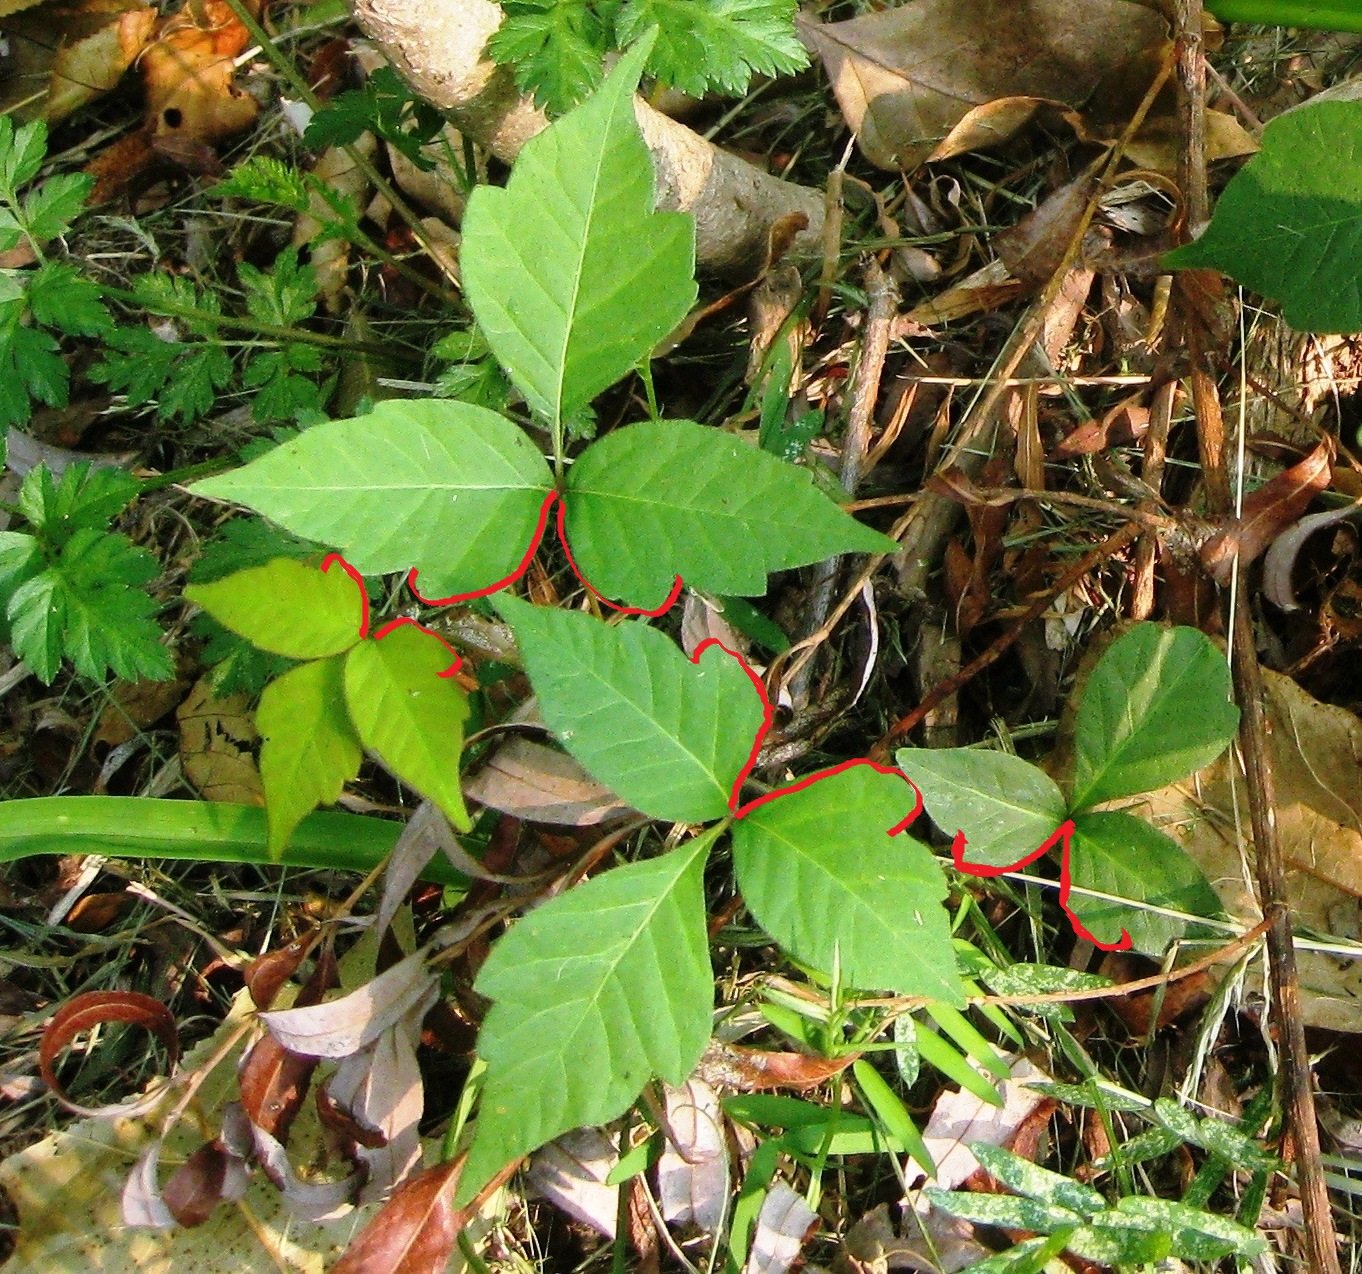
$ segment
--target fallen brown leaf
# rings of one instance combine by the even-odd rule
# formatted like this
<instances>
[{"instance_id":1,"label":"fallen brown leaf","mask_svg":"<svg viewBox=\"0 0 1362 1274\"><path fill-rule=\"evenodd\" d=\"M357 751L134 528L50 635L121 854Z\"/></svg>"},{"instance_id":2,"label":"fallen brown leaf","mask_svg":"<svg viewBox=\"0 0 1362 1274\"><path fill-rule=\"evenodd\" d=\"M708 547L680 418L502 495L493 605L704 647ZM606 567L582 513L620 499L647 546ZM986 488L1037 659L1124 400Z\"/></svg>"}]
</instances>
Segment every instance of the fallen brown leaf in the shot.
<instances>
[{"instance_id":1,"label":"fallen brown leaf","mask_svg":"<svg viewBox=\"0 0 1362 1274\"><path fill-rule=\"evenodd\" d=\"M914 169L921 163L1004 141L1027 122L1041 103L1054 102L1077 106L1133 56L1167 38L1164 20L1150 9L1120 0L1092 0L1078 7L1064 0L1030 0L1021 13L1013 0L917 0L912 4L829 25L799 19L800 38L824 61L836 98L866 157L884 169Z\"/></svg>"},{"instance_id":2,"label":"fallen brown leaf","mask_svg":"<svg viewBox=\"0 0 1362 1274\"><path fill-rule=\"evenodd\" d=\"M454 1209L453 1200L466 1156L460 1156L422 1172L397 1191L353 1241L332 1269L332 1274L374 1274L378 1271L399 1271L403 1274L444 1274L459 1234L471 1214L470 1209Z\"/></svg>"},{"instance_id":3,"label":"fallen brown leaf","mask_svg":"<svg viewBox=\"0 0 1362 1274\"><path fill-rule=\"evenodd\" d=\"M1327 435L1305 458L1277 475L1246 498L1240 515L1205 542L1200 551L1201 564L1222 587L1229 583L1237 560L1245 565L1257 559L1280 534L1301 517L1316 495L1328 487L1333 467L1334 445Z\"/></svg>"},{"instance_id":4,"label":"fallen brown leaf","mask_svg":"<svg viewBox=\"0 0 1362 1274\"><path fill-rule=\"evenodd\" d=\"M177 711L181 740L180 744L181 760L186 777L206 799L253 805L263 805L263 790L254 754L259 737L248 709L249 699L243 695L216 698L206 677L196 684Z\"/></svg>"}]
</instances>

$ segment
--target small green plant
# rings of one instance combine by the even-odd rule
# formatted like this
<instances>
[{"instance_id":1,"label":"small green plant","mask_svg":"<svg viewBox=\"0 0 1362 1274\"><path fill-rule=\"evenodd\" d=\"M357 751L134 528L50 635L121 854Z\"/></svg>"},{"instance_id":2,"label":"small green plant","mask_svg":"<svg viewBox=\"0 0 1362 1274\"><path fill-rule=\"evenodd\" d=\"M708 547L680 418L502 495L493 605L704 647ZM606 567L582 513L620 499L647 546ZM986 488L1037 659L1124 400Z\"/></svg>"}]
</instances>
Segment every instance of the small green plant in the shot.
<instances>
[{"instance_id":1,"label":"small green plant","mask_svg":"<svg viewBox=\"0 0 1362 1274\"><path fill-rule=\"evenodd\" d=\"M947 835L960 829L953 851L957 867L981 877L1019 870L1058 846L1062 855L1060 902L1080 932L1106 946L1127 946L1158 955L1188 928L1179 915L1217 915L1217 897L1198 868L1171 838L1130 813L1097 807L1183 779L1221 754L1235 735L1239 714L1232 702L1229 670L1223 655L1197 630L1144 624L1121 636L1092 669L1075 717L1072 767L1065 790L1040 768L1007 753L975 749L901 749L895 758L922 792L929 815ZM1140 899L1153 909L1132 911L1121 899ZM1038 846L1019 860L1016 846Z\"/></svg>"},{"instance_id":2,"label":"small green plant","mask_svg":"<svg viewBox=\"0 0 1362 1274\"><path fill-rule=\"evenodd\" d=\"M551 112L561 113L585 98L601 81L606 53L635 44L652 29L657 33L644 69L662 83L694 96L713 90L736 95L746 94L752 74L775 75L798 71L807 64L807 55L794 30L794 0L625 0L510 0L502 6L507 17L487 45L491 58L512 67L518 87Z\"/></svg>"},{"instance_id":3,"label":"small green plant","mask_svg":"<svg viewBox=\"0 0 1362 1274\"><path fill-rule=\"evenodd\" d=\"M0 592L6 599L2 626L14 650L41 681L51 685L64 657L84 676L164 679L171 675L172 661L154 617L158 606L143 588L160 572L155 556L107 526L136 496L139 483L120 469L73 463L57 480L45 466L34 468L24 480L17 505L30 530L0 532Z\"/></svg>"},{"instance_id":4,"label":"small green plant","mask_svg":"<svg viewBox=\"0 0 1362 1274\"><path fill-rule=\"evenodd\" d=\"M1250 1259L1266 1252L1267 1242L1250 1228L1186 1203L1145 1196L1124 1196L1112 1208L1100 1192L997 1147L980 1144L971 1148L979 1162L1001 1184L1015 1193L1009 1195L943 1191L929 1186L925 1193L934 1206L975 1224L1032 1232L1038 1235L997 1256L970 1266L966 1274L1012 1274L1043 1269L1050 1258L1066 1250L1088 1261L1119 1267L1162 1261L1168 1258L1213 1262L1231 1254ZM1262 1153L1251 1147L1257 1161Z\"/></svg>"},{"instance_id":5,"label":"small green plant","mask_svg":"<svg viewBox=\"0 0 1362 1274\"><path fill-rule=\"evenodd\" d=\"M69 369L60 355L60 336L106 336L113 325L98 288L69 262L45 255L83 211L94 179L82 174L61 174L32 189L48 150L46 125L39 121L16 128L10 116L0 117L0 253L26 247L36 263L35 267L0 269L0 428L27 420L34 402L64 407L69 395Z\"/></svg>"}]
</instances>

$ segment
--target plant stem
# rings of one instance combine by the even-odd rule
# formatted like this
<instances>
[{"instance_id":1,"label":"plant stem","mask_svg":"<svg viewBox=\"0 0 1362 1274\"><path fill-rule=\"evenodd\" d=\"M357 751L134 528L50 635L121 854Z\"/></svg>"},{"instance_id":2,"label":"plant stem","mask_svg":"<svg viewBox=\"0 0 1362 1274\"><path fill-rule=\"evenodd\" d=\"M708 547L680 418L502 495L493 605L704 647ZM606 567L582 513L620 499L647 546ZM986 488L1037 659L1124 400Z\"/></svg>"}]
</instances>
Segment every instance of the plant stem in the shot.
<instances>
[{"instance_id":1,"label":"plant stem","mask_svg":"<svg viewBox=\"0 0 1362 1274\"><path fill-rule=\"evenodd\" d=\"M368 872L392 850L402 830L402 824L341 812L315 812L302 820L280 858L274 860L268 852L266 814L262 808L216 802L104 796L67 796L0 801L0 863L42 854L99 854L123 858L165 858ZM457 884L465 880L438 854L422 874L436 883Z\"/></svg>"},{"instance_id":2,"label":"plant stem","mask_svg":"<svg viewBox=\"0 0 1362 1274\"><path fill-rule=\"evenodd\" d=\"M1251 23L1362 33L1362 10L1353 3L1315 3L1311 0L1209 0L1206 6L1220 21Z\"/></svg>"},{"instance_id":3,"label":"plant stem","mask_svg":"<svg viewBox=\"0 0 1362 1274\"><path fill-rule=\"evenodd\" d=\"M244 332L258 339L269 339L351 352L359 352L386 357L393 356L392 346L354 340L303 329L264 323L254 319L242 319L216 314L190 306L180 305L163 298L149 298L126 289L100 284L104 297L169 317L181 318L229 330Z\"/></svg>"}]
</instances>

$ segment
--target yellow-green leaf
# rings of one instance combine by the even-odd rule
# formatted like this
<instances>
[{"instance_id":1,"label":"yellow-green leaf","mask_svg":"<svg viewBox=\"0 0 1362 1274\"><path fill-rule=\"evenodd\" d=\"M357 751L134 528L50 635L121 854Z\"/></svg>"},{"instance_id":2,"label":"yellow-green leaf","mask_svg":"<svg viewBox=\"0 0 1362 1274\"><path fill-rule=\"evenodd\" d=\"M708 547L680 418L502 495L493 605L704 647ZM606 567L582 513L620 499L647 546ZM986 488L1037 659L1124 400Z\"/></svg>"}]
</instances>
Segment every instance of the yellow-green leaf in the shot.
<instances>
[{"instance_id":1,"label":"yellow-green leaf","mask_svg":"<svg viewBox=\"0 0 1362 1274\"><path fill-rule=\"evenodd\" d=\"M273 681L263 692L256 715L256 725L263 739L259 765L266 797L269 854L276 859L281 855L299 821L319 805L335 803L345 783L357 775L362 756L361 744L344 706L343 659L338 656L302 664Z\"/></svg>"},{"instance_id":2,"label":"yellow-green leaf","mask_svg":"<svg viewBox=\"0 0 1362 1274\"><path fill-rule=\"evenodd\" d=\"M280 558L264 565L243 570L214 582L186 587L185 596L234 633L239 634L261 650L296 659L315 659L343 653L363 637L367 616L367 602L361 587L337 558L328 559L328 570L292 559Z\"/></svg>"},{"instance_id":3,"label":"yellow-green leaf","mask_svg":"<svg viewBox=\"0 0 1362 1274\"><path fill-rule=\"evenodd\" d=\"M401 780L437 804L457 829L467 831L471 824L463 802L458 772L464 724L470 710L461 686L447 676L456 660L441 640L412 622L400 622L350 650L345 660L344 689L350 715L361 740Z\"/></svg>"}]
</instances>

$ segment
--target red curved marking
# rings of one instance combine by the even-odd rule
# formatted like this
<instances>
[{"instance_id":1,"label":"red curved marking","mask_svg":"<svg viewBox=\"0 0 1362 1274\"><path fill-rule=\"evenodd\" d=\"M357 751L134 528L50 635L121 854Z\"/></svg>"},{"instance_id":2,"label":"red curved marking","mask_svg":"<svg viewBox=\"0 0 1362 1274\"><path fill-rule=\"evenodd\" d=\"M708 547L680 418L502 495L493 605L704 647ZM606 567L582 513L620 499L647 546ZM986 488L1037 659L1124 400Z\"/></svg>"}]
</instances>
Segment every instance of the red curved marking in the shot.
<instances>
[{"instance_id":1,"label":"red curved marking","mask_svg":"<svg viewBox=\"0 0 1362 1274\"><path fill-rule=\"evenodd\" d=\"M868 766L878 773L896 777L907 783L914 793L914 806L906 816L886 830L886 835L897 835L906 830L924 810L923 794L899 768L882 764L867 758L854 758L817 772L753 799L735 813L740 819L755 809L778 798L803 790L821 781L858 766Z\"/></svg>"},{"instance_id":2,"label":"red curved marking","mask_svg":"<svg viewBox=\"0 0 1362 1274\"><path fill-rule=\"evenodd\" d=\"M741 654L727 647L717 638L709 638L699 644L689 659L697 668L701 658L710 647L716 647L737 662L752 684L762 705L763 716L747 758L732 784L728 802L729 809L738 818L746 811L740 807L740 791L754 768L762 745L774 722L774 711L763 682ZM679 576L676 583L679 589L681 581Z\"/></svg>"},{"instance_id":3,"label":"red curved marking","mask_svg":"<svg viewBox=\"0 0 1362 1274\"><path fill-rule=\"evenodd\" d=\"M400 627L411 626L428 635L441 644L452 658L452 664L437 675L442 678L453 677L462 667L462 658L441 635L410 617L399 617L387 623L374 634L374 640L378 641Z\"/></svg>"},{"instance_id":4,"label":"red curved marking","mask_svg":"<svg viewBox=\"0 0 1362 1274\"><path fill-rule=\"evenodd\" d=\"M579 568L571 550L565 524L567 506L565 497L559 504L556 524L558 537L571 570L581 585L601 604L623 614L654 618L660 617L672 607L680 595L683 585L682 577L677 574L667 597L661 605L653 609L625 606L612 601L599 592L585 577ZM697 656L703 648L707 642L697 649Z\"/></svg>"},{"instance_id":5,"label":"red curved marking","mask_svg":"<svg viewBox=\"0 0 1362 1274\"><path fill-rule=\"evenodd\" d=\"M361 619L359 627L359 636L361 640L367 637L370 619L369 599L362 575L339 553L331 553L322 562L320 568L323 573L328 572L331 566L338 564L356 585L361 602Z\"/></svg>"},{"instance_id":6,"label":"red curved marking","mask_svg":"<svg viewBox=\"0 0 1362 1274\"><path fill-rule=\"evenodd\" d=\"M1041 858L1058 844L1061 848L1059 902L1076 934L1103 950L1118 951L1130 949L1133 944L1127 929L1122 929L1120 938L1114 942L1104 942L1091 933L1068 905L1072 886L1070 861L1075 827L1073 819L1065 820L1047 840L1035 850L1010 864L1001 866L968 863L963 859L967 842L963 831L957 831L952 846L952 855L955 867L965 873L980 877L995 877L1022 869Z\"/></svg>"},{"instance_id":7,"label":"red curved marking","mask_svg":"<svg viewBox=\"0 0 1362 1274\"><path fill-rule=\"evenodd\" d=\"M439 606L453 604L490 595L507 587L521 578L527 571L537 551L545 533L553 503L560 498L558 491L552 491L547 494L540 508L537 525L525 554L513 572L497 582L477 590L452 595L442 598L427 598L418 591L416 581L419 573L417 568L411 568L406 579L407 586L417 600L426 605Z\"/></svg>"}]
</instances>

